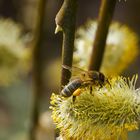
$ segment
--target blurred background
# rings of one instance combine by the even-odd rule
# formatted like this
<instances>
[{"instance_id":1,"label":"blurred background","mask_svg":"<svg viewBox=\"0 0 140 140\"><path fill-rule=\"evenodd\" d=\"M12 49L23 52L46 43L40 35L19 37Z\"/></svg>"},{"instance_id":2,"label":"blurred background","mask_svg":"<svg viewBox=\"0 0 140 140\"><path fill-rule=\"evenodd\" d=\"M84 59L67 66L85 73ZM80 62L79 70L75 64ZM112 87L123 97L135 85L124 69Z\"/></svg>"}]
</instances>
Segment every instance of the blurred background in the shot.
<instances>
[{"instance_id":1,"label":"blurred background","mask_svg":"<svg viewBox=\"0 0 140 140\"><path fill-rule=\"evenodd\" d=\"M12 56L4 50L0 49L0 70L0 74L0 96L0 140L29 140L29 131L32 120L32 109L32 102L34 97L33 90L33 82L32 77L33 73L32 64L32 44L37 21L37 17L39 2L41 0L0 0L0 37L0 41L3 46L7 45L9 50L10 49L17 57ZM60 75L58 74L58 79L52 78L50 77L54 74L60 69L60 63L62 39L62 34L60 33L56 35L54 34L55 28L55 17L62 4L63 0L51 0L46 2L46 6L44 18L42 37L42 42L40 46L41 60L41 65L43 72L43 76L42 89L40 92L40 97L39 108L40 112L39 123L37 130L37 140L54 140L54 127L50 118L49 106L50 96L52 92L58 92L59 86ZM140 12L140 0L133 0L121 0L117 2L113 20L125 24L131 28L136 34L140 35L140 17L138 13ZM85 0L79 0L77 18L76 28L85 23L89 19L97 19L101 0L88 0L86 3ZM140 57L138 56L133 63L121 74L127 76L131 76L137 73L140 75ZM139 140L140 136L140 130L129 133L129 139L132 140L132 139ZM7 65L3 64L3 60L6 59ZM137 87L140 85L140 80L138 79ZM12 41L11 38L15 38L12 40L18 40L17 42ZM22 49L17 48L20 46ZM55 80L57 83L55 86ZM19 62L19 57L21 59ZM52 67L54 71L50 68ZM16 65L16 67L12 68Z\"/></svg>"}]
</instances>

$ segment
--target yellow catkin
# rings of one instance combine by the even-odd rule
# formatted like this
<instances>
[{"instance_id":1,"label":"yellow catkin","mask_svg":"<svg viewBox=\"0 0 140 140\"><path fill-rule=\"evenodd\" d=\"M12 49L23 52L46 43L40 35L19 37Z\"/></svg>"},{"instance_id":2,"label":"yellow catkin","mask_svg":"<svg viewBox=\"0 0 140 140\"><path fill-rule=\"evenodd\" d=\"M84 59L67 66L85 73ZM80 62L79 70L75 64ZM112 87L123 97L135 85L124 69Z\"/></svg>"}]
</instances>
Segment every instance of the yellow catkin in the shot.
<instances>
[{"instance_id":1,"label":"yellow catkin","mask_svg":"<svg viewBox=\"0 0 140 140\"><path fill-rule=\"evenodd\" d=\"M67 98L57 94L52 93L51 100L52 117L55 123L57 128L60 129L60 134L67 140L121 140L127 140L127 132L138 129L138 124L140 113L140 89L135 89L136 79L137 81L137 76L134 76L131 80L123 77L118 76L113 78L113 77L109 79L111 86L106 85L102 87L97 87L93 86L92 94L89 88L83 88L82 93L78 96L76 98L75 102L72 101L72 97Z\"/></svg>"}]
</instances>

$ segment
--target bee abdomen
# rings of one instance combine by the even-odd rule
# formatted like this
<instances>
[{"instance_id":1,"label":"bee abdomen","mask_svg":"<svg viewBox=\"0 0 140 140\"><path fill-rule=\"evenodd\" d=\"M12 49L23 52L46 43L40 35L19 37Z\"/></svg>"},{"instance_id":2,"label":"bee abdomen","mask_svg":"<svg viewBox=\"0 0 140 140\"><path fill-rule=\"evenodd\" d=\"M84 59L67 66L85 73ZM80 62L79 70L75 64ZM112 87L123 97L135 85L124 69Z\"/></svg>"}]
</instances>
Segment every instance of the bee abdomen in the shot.
<instances>
[{"instance_id":1,"label":"bee abdomen","mask_svg":"<svg viewBox=\"0 0 140 140\"><path fill-rule=\"evenodd\" d=\"M62 95L66 97L70 97L76 89L78 89L82 84L82 80L80 79L76 79L74 80L69 83L68 82L68 86L67 84L61 92L61 96Z\"/></svg>"}]
</instances>

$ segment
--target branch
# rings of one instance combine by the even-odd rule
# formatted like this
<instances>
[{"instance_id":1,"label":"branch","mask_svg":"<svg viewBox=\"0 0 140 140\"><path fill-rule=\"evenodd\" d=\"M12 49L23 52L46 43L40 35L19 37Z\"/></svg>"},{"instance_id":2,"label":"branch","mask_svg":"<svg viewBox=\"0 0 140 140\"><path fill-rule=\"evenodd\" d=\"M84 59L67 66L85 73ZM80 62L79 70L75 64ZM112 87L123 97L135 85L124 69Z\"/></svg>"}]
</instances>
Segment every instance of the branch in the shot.
<instances>
[{"instance_id":1,"label":"branch","mask_svg":"<svg viewBox=\"0 0 140 140\"><path fill-rule=\"evenodd\" d=\"M73 52L74 44L75 30L76 14L77 4L77 0L64 0L64 2L61 8L56 17L56 25L57 25L55 33L56 33L61 30L62 30L63 34L63 38L62 53L62 66L66 65L70 67L72 66ZM65 69L62 67L61 80L61 86L63 86L67 84L68 83L71 76L71 74L69 70Z\"/></svg>"},{"instance_id":2,"label":"branch","mask_svg":"<svg viewBox=\"0 0 140 140\"><path fill-rule=\"evenodd\" d=\"M36 128L38 124L39 114L39 109L40 95L42 91L43 80L42 75L42 66L43 68L42 59L41 50L43 34L43 26L45 14L46 1L48 0L39 0L39 6L37 18L37 22L35 34L34 40L33 57L33 87L34 89L33 94L32 105L32 109L31 116L32 114L31 121L30 136L30 140L35 140Z\"/></svg>"},{"instance_id":3,"label":"branch","mask_svg":"<svg viewBox=\"0 0 140 140\"><path fill-rule=\"evenodd\" d=\"M102 0L101 6L99 14L99 18L97 30L94 43L93 45L92 52L90 60L89 67L88 69L91 70L95 70L99 71L100 69L105 48L107 35L109 27L110 24L112 19L115 8L116 0Z\"/></svg>"}]
</instances>

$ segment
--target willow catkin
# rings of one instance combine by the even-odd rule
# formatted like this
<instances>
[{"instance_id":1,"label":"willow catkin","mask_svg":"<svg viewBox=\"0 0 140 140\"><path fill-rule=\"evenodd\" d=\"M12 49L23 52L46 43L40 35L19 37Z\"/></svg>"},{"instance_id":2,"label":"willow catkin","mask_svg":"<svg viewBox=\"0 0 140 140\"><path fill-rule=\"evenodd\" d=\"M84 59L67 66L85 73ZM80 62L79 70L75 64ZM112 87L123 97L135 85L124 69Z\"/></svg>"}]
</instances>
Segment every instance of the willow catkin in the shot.
<instances>
[{"instance_id":1,"label":"willow catkin","mask_svg":"<svg viewBox=\"0 0 140 140\"><path fill-rule=\"evenodd\" d=\"M2 18L0 20L0 86L5 86L10 84L14 82L19 79L22 74L25 76L29 70L30 68L29 64L31 52L30 47L29 49L26 45L27 41L29 43L30 38L22 34L22 28L21 26L10 19L6 19Z\"/></svg>"},{"instance_id":2,"label":"willow catkin","mask_svg":"<svg viewBox=\"0 0 140 140\"><path fill-rule=\"evenodd\" d=\"M57 128L60 128L60 133L64 139L69 140L112 140L110 139L116 140L120 139L125 140L127 137L127 132L138 129L138 123L140 116L140 89L135 89L136 79L137 81L137 76L134 76L131 80L123 77L117 76L119 77L110 78L109 80L111 87L107 84L101 88L97 86L93 86L92 94L88 87L82 89L82 93L78 96L76 98L75 102L72 101L72 97L66 98L59 95L53 93L51 97L51 103L52 115L53 119L56 124Z\"/></svg>"},{"instance_id":3,"label":"willow catkin","mask_svg":"<svg viewBox=\"0 0 140 140\"><path fill-rule=\"evenodd\" d=\"M100 71L104 73L104 74L108 76L117 75L123 72L135 59L139 52L138 47L138 38L137 34L133 32L130 28L117 22L113 22L115 23L112 23L109 29L109 31L106 43L106 47L104 55L103 60ZM95 34L97 29L97 22L93 20L89 20L84 26L82 26L77 30L76 35L75 43L74 60L74 65L81 68L86 69L88 65L89 57L91 53L93 43L95 38Z\"/></svg>"}]
</instances>

